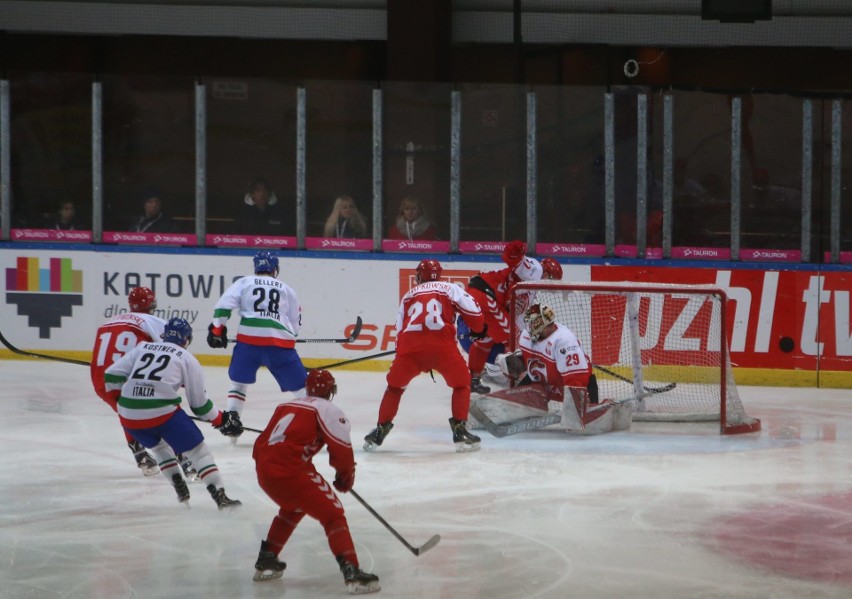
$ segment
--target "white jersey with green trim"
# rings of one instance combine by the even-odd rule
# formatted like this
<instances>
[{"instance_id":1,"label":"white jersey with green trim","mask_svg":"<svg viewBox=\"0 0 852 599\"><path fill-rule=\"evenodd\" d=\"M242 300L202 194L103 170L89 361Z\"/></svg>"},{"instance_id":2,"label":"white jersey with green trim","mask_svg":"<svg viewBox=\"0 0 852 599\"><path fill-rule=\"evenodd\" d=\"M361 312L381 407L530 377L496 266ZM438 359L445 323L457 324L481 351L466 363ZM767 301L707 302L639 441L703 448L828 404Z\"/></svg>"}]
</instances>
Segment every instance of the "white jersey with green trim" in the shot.
<instances>
[{"instance_id":1,"label":"white jersey with green trim","mask_svg":"<svg viewBox=\"0 0 852 599\"><path fill-rule=\"evenodd\" d=\"M234 310L238 311L240 318L236 337L237 341L253 345L293 348L297 337L301 329L301 308L295 290L270 275L260 274L240 278L227 289L216 304L212 323L216 328L225 325Z\"/></svg>"},{"instance_id":2,"label":"white jersey with green trim","mask_svg":"<svg viewBox=\"0 0 852 599\"><path fill-rule=\"evenodd\" d=\"M213 409L213 404L206 396L202 369L197 359L187 350L173 343L165 342L143 342L109 367L105 372L107 391L121 390L118 402L118 413L123 425L129 428L145 428L162 424L177 410L181 402L180 391L184 387L187 402L193 413L202 419L212 421L219 413Z\"/></svg>"}]
</instances>

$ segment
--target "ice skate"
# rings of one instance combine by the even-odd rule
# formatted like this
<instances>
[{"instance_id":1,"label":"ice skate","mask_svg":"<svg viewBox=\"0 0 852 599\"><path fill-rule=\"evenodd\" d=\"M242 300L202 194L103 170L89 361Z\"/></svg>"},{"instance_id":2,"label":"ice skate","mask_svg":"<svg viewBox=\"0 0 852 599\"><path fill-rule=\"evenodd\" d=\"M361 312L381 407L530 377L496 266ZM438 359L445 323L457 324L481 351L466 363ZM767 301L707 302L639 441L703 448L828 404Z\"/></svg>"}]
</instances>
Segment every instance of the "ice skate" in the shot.
<instances>
[{"instance_id":1,"label":"ice skate","mask_svg":"<svg viewBox=\"0 0 852 599\"><path fill-rule=\"evenodd\" d=\"M470 388L472 393L483 395L485 395L491 392L491 388L485 385L481 381L481 373L478 375L472 375Z\"/></svg>"},{"instance_id":2,"label":"ice skate","mask_svg":"<svg viewBox=\"0 0 852 599\"><path fill-rule=\"evenodd\" d=\"M184 474L185 479L190 482L194 482L198 480L198 475L197 471L190 460L185 455L181 454L177 456L177 457Z\"/></svg>"},{"instance_id":3,"label":"ice skate","mask_svg":"<svg viewBox=\"0 0 852 599\"><path fill-rule=\"evenodd\" d=\"M255 566L255 573L253 579L256 582L262 582L281 578L286 567L286 563L279 560L273 551L271 551L267 542L262 540L261 546Z\"/></svg>"},{"instance_id":4,"label":"ice skate","mask_svg":"<svg viewBox=\"0 0 852 599\"><path fill-rule=\"evenodd\" d=\"M378 423L376 428L367 435L365 437L364 450L369 452L374 451L380 446L381 446L385 438L393 427L393 423L389 421L382 423Z\"/></svg>"},{"instance_id":5,"label":"ice skate","mask_svg":"<svg viewBox=\"0 0 852 599\"><path fill-rule=\"evenodd\" d=\"M156 461L145 449L139 442L134 440L127 444L133 453L138 467L146 477L155 475L159 473L159 468Z\"/></svg>"},{"instance_id":6,"label":"ice skate","mask_svg":"<svg viewBox=\"0 0 852 599\"><path fill-rule=\"evenodd\" d=\"M364 572L347 560L342 556L337 556L337 560L346 585L347 589L350 594L365 594L380 591L379 578L373 574Z\"/></svg>"},{"instance_id":7,"label":"ice skate","mask_svg":"<svg viewBox=\"0 0 852 599\"><path fill-rule=\"evenodd\" d=\"M190 498L190 493L186 482L180 473L176 473L172 475L172 483L178 498L178 501L187 505Z\"/></svg>"},{"instance_id":8,"label":"ice skate","mask_svg":"<svg viewBox=\"0 0 852 599\"><path fill-rule=\"evenodd\" d=\"M453 434L453 440L455 444L457 452L471 452L480 450L480 437L473 434L467 429L466 421L450 418L449 421Z\"/></svg>"},{"instance_id":9,"label":"ice skate","mask_svg":"<svg viewBox=\"0 0 852 599\"><path fill-rule=\"evenodd\" d=\"M219 510L222 511L232 511L242 505L239 500L233 500L227 497L224 488L217 489L212 483L206 487L209 493L216 503Z\"/></svg>"}]
</instances>

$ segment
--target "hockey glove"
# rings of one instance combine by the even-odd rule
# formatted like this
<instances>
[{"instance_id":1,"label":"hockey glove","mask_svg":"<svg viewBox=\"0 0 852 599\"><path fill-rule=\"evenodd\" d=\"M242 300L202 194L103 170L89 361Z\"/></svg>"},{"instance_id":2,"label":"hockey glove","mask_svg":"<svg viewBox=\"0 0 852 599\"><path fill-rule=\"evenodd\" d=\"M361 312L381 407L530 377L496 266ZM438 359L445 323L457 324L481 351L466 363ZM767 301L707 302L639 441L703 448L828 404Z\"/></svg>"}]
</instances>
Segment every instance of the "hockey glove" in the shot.
<instances>
[{"instance_id":1,"label":"hockey glove","mask_svg":"<svg viewBox=\"0 0 852 599\"><path fill-rule=\"evenodd\" d=\"M334 488L341 493L347 493L353 488L355 480L355 470L354 467L351 471L343 473L338 472L333 483Z\"/></svg>"},{"instance_id":2,"label":"hockey glove","mask_svg":"<svg viewBox=\"0 0 852 599\"><path fill-rule=\"evenodd\" d=\"M514 268L524 259L526 252L526 244L522 241L516 240L508 243L502 253L502 259L509 267Z\"/></svg>"},{"instance_id":3,"label":"hockey glove","mask_svg":"<svg viewBox=\"0 0 852 599\"><path fill-rule=\"evenodd\" d=\"M500 354L496 357L495 362L506 377L517 378L521 376L526 372L526 368L524 362L521 352Z\"/></svg>"},{"instance_id":4,"label":"hockey glove","mask_svg":"<svg viewBox=\"0 0 852 599\"><path fill-rule=\"evenodd\" d=\"M208 328L208 332L207 341L210 348L226 348L228 343L227 334L227 326L216 327L211 323Z\"/></svg>"},{"instance_id":5,"label":"hockey glove","mask_svg":"<svg viewBox=\"0 0 852 599\"><path fill-rule=\"evenodd\" d=\"M243 432L243 426L240 420L239 415L236 411L222 411L215 421L213 421L213 426L219 430L219 432L225 436L232 437L239 437Z\"/></svg>"},{"instance_id":6,"label":"hockey glove","mask_svg":"<svg viewBox=\"0 0 852 599\"><path fill-rule=\"evenodd\" d=\"M469 335L470 339L474 341L484 339L487 335L488 327L485 323L482 330L478 332L470 331Z\"/></svg>"}]
</instances>

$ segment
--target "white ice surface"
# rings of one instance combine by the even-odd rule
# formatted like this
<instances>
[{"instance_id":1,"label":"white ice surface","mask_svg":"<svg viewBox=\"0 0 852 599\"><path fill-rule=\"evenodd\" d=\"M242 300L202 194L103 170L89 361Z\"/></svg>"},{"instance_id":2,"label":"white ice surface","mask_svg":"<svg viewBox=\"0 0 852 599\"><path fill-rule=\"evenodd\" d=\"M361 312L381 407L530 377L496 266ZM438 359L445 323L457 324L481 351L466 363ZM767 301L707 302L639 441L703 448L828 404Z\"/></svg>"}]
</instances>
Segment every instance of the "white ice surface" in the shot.
<instances>
[{"instance_id":1,"label":"white ice surface","mask_svg":"<svg viewBox=\"0 0 852 599\"><path fill-rule=\"evenodd\" d=\"M721 438L713 425L634 424L630 431L594 437L571 437L555 429L496 439L484 432L480 453L455 454L448 423L450 389L422 374L405 393L394 429L379 452L367 455L361 448L363 436L374 426L384 385L384 374L336 371L340 393L336 401L351 417L358 470L355 490L414 546L440 533L440 544L416 558L351 496L342 496L362 567L381 576L382 596L417 599L612 597L649 598L687 597L786 598L852 596L852 395L848 391L740 387L747 413L764 421L761 433ZM252 563L276 509L256 483L249 431L234 445L205 424L200 424L222 472L228 494L245 504L235 514L219 513L201 485L191 484L191 510L177 503L173 490L161 476L144 478L135 467L114 413L92 393L87 368L51 362L0 360L0 597L108 599L133 598L319 598L348 596L319 524L306 518L281 554L288 565L283 580L254 584ZM243 424L260 429L282 396L265 370L249 392ZM206 367L209 396L222 408L228 384L225 368ZM331 476L324 451L315 459L322 473Z\"/></svg>"}]
</instances>

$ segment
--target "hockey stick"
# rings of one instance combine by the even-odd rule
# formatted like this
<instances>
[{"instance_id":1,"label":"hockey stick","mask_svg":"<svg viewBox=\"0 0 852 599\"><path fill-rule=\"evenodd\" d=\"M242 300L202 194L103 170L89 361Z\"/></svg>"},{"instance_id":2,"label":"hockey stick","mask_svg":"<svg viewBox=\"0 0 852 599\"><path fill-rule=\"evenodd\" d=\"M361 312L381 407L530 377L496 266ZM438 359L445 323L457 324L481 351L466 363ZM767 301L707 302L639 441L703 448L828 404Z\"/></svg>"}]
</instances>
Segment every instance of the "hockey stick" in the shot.
<instances>
[{"instance_id":1,"label":"hockey stick","mask_svg":"<svg viewBox=\"0 0 852 599\"><path fill-rule=\"evenodd\" d=\"M440 535L436 534L425 543L418 547L414 547L407 541L392 527L352 488L349 492L382 524L404 545L416 556L418 556L438 544L440 540Z\"/></svg>"},{"instance_id":2,"label":"hockey stick","mask_svg":"<svg viewBox=\"0 0 852 599\"><path fill-rule=\"evenodd\" d=\"M390 350L357 358L316 367L315 369L326 369L339 367L363 361L386 356L396 353L396 349Z\"/></svg>"},{"instance_id":3,"label":"hockey stick","mask_svg":"<svg viewBox=\"0 0 852 599\"><path fill-rule=\"evenodd\" d=\"M473 415L486 429L489 433L495 437L501 438L523 432L540 429L552 425L557 424L561 422L561 414L547 414L540 416L535 416L527 417L506 423L499 424L490 419L481 408L472 402L469 409L469 413Z\"/></svg>"},{"instance_id":4,"label":"hockey stick","mask_svg":"<svg viewBox=\"0 0 852 599\"><path fill-rule=\"evenodd\" d=\"M592 364L593 368L594 368L612 377L628 383L633 384L633 380L616 372L596 364ZM653 387L643 386L644 390L649 393L654 394L667 392L673 390L676 386L676 381L659 387Z\"/></svg>"},{"instance_id":5,"label":"hockey stick","mask_svg":"<svg viewBox=\"0 0 852 599\"><path fill-rule=\"evenodd\" d=\"M252 432L260 434L264 431L260 430L254 428L243 426L243 430ZM191 419L197 421L202 422L206 422L209 424L210 422L194 416L189 416Z\"/></svg>"},{"instance_id":6,"label":"hockey stick","mask_svg":"<svg viewBox=\"0 0 852 599\"><path fill-rule=\"evenodd\" d=\"M7 348L14 353L28 357L45 359L84 366L90 366L89 362L56 356L21 350L13 345L0 333L0 342Z\"/></svg>"},{"instance_id":7,"label":"hockey stick","mask_svg":"<svg viewBox=\"0 0 852 599\"><path fill-rule=\"evenodd\" d=\"M295 343L353 343L359 336L363 325L362 318L358 316L352 332L348 337L342 338L325 338L303 339L296 339ZM228 343L235 343L238 341L234 339L228 339Z\"/></svg>"}]
</instances>

